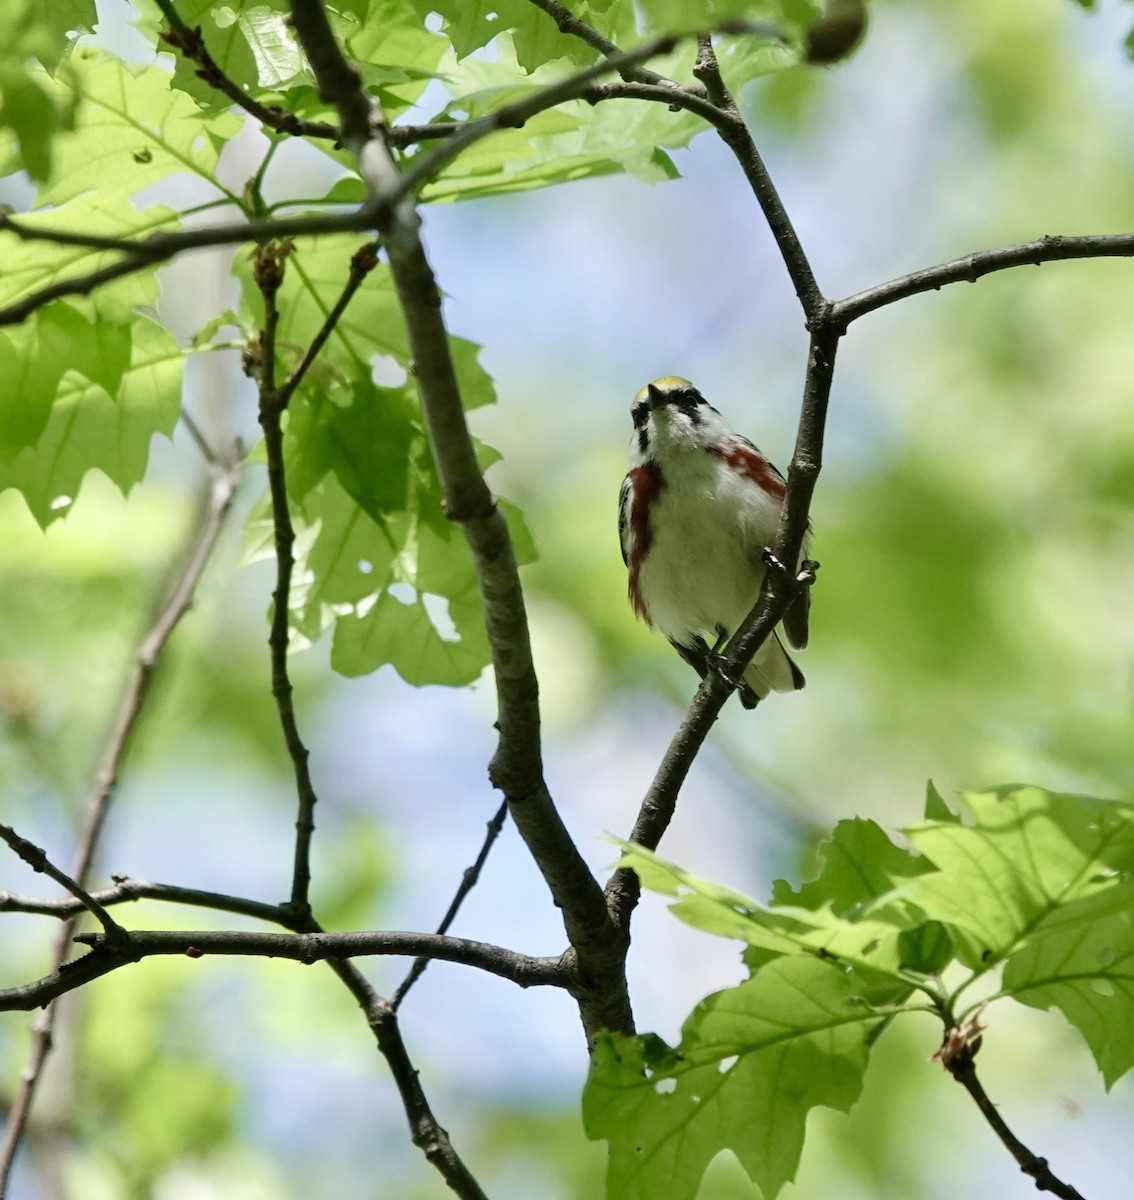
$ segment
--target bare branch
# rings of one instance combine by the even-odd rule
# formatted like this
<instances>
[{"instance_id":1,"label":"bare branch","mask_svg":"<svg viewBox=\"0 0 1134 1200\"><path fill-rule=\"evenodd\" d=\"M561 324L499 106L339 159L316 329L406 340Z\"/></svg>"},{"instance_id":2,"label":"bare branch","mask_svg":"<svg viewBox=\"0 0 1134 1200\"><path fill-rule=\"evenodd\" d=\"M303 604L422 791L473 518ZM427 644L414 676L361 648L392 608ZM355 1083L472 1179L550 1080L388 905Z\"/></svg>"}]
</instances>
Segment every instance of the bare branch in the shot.
<instances>
[{"instance_id":1,"label":"bare branch","mask_svg":"<svg viewBox=\"0 0 1134 1200\"><path fill-rule=\"evenodd\" d=\"M110 972L148 957L179 956L196 959L206 956L283 958L307 964L370 955L404 955L423 956L475 967L523 986L566 986L567 977L558 958L537 958L487 943L432 934L391 931L337 933L282 933L204 930L154 931L124 931L113 941L101 934L81 934L73 940L93 947L83 958L65 963L39 981L0 991L0 1011L31 1010Z\"/></svg>"},{"instance_id":2,"label":"bare branch","mask_svg":"<svg viewBox=\"0 0 1134 1200\"><path fill-rule=\"evenodd\" d=\"M118 876L115 886L90 893L92 898L104 907L147 899L210 909L247 916L277 924L288 925L291 915L279 906L240 897L198 889L131 879ZM48 899L24 896L0 890L0 912L18 912L66 919L78 915L85 906L76 899Z\"/></svg>"},{"instance_id":3,"label":"bare branch","mask_svg":"<svg viewBox=\"0 0 1134 1200\"><path fill-rule=\"evenodd\" d=\"M1062 1181L1050 1170L1047 1160L1032 1153L1011 1131L979 1081L975 1070L974 1051L966 1050L943 1060L945 1067L970 1095L988 1123L1019 1165L1022 1172L1034 1180L1036 1190L1050 1192L1062 1200L1085 1200L1073 1186Z\"/></svg>"},{"instance_id":4,"label":"bare branch","mask_svg":"<svg viewBox=\"0 0 1134 1200\"><path fill-rule=\"evenodd\" d=\"M453 1148L447 1132L439 1123L428 1102L418 1072L410 1058L401 1033L396 1012L371 986L353 962L332 958L330 964L363 1010L378 1047L390 1070L406 1113L414 1145L421 1149L428 1162L437 1169L449 1187L463 1200L488 1200L478 1182Z\"/></svg>"},{"instance_id":5,"label":"bare branch","mask_svg":"<svg viewBox=\"0 0 1134 1200\"><path fill-rule=\"evenodd\" d=\"M501 832L508 813L508 806L506 800L488 823L486 836L476 860L464 873L459 887L436 932L440 935L445 935L455 919L464 900L476 885L491 850ZM424 972L430 960L427 956L422 956L416 959L406 977L390 999L390 1007L396 1011L409 991Z\"/></svg>"},{"instance_id":6,"label":"bare branch","mask_svg":"<svg viewBox=\"0 0 1134 1200\"><path fill-rule=\"evenodd\" d=\"M923 269L870 288L834 303L831 316L833 320L845 327L858 318L892 303L957 282L974 282L991 273L1020 266L1079 259L1134 256L1134 231L1120 234L1071 236L1047 235L1030 242L978 252Z\"/></svg>"},{"instance_id":7,"label":"bare branch","mask_svg":"<svg viewBox=\"0 0 1134 1200\"><path fill-rule=\"evenodd\" d=\"M12 850L36 872L46 874L58 883L75 898L82 907L91 913L102 926L107 937L112 940L121 936L122 930L102 905L79 883L51 862L44 850L25 839L9 826L0 824L0 839L6 842Z\"/></svg>"},{"instance_id":8,"label":"bare branch","mask_svg":"<svg viewBox=\"0 0 1134 1200\"><path fill-rule=\"evenodd\" d=\"M278 311L276 297L284 277L286 260L291 250L291 243L270 243L256 249L252 272L265 304L265 319L256 353L259 389L259 422L263 430L273 522L276 575L269 639L272 691L285 743L293 765L298 801L292 887L290 909L297 918L309 913L310 853L317 799L309 769L309 754L299 732L288 665L290 600L295 538L287 491L284 458L282 419L288 397L276 385L275 364Z\"/></svg>"},{"instance_id":9,"label":"bare branch","mask_svg":"<svg viewBox=\"0 0 1134 1200\"><path fill-rule=\"evenodd\" d=\"M100 286L189 250L299 236L363 231L374 228L374 214L365 206L359 209L337 214L303 214L293 217L254 221L242 221L169 232L153 233L138 241L90 236L74 231L55 230L26 225L0 212L0 231L9 231L24 240L45 241L121 252L125 258L84 274L54 282L0 309L0 326L19 324L35 311L56 298L69 295L88 294Z\"/></svg>"},{"instance_id":10,"label":"bare branch","mask_svg":"<svg viewBox=\"0 0 1134 1200\"><path fill-rule=\"evenodd\" d=\"M133 737L155 667L174 629L191 606L200 578L215 547L241 477L238 460L214 467L205 514L191 541L188 557L168 600L143 639L85 805L85 819L70 877L81 886L85 885L123 761ZM11 1104L0 1152L0 1196L5 1195L17 1149L25 1131L38 1084L52 1047L56 1009L52 1002L33 1024L32 1049L21 1076L21 1084ZM52 960L57 971L64 970L76 917L66 919L55 940Z\"/></svg>"}]
</instances>

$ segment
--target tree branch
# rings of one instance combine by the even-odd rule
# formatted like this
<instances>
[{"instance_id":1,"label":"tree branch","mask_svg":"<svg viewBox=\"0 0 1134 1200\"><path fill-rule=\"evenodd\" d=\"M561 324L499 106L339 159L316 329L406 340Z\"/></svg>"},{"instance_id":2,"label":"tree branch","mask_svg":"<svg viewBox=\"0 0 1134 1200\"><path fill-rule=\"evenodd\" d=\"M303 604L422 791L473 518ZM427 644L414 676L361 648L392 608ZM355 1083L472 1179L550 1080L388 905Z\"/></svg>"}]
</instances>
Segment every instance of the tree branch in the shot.
<instances>
[{"instance_id":1,"label":"tree branch","mask_svg":"<svg viewBox=\"0 0 1134 1200\"><path fill-rule=\"evenodd\" d=\"M436 1168L449 1187L463 1200L488 1200L478 1182L453 1148L447 1132L440 1124L432 1111L422 1086L419 1073L413 1065L402 1037L396 1013L388 1001L379 996L352 962L333 958L329 963L363 1010L379 1050L388 1065L409 1123L413 1143L421 1150L430 1164Z\"/></svg>"},{"instance_id":2,"label":"tree branch","mask_svg":"<svg viewBox=\"0 0 1134 1200\"><path fill-rule=\"evenodd\" d=\"M286 926L291 919L290 914L277 905L205 890L117 877L115 886L90 893L92 898L104 907L147 899L216 910L250 917ZM85 906L76 899L47 899L20 895L0 890L0 912L18 912L66 919L80 914Z\"/></svg>"},{"instance_id":3,"label":"tree branch","mask_svg":"<svg viewBox=\"0 0 1134 1200\"><path fill-rule=\"evenodd\" d=\"M501 832L508 813L508 806L506 800L488 823L486 835L480 851L472 866L465 870L460 885L436 932L439 936L446 934L455 919L464 900L476 885L491 850ZM431 960L424 955L416 959L407 975L389 1000L391 1008L397 1011L409 991L424 972Z\"/></svg>"},{"instance_id":4,"label":"tree branch","mask_svg":"<svg viewBox=\"0 0 1134 1200\"><path fill-rule=\"evenodd\" d=\"M93 980L144 958L163 956L263 957L288 959L306 964L374 955L424 956L474 967L523 986L565 987L567 978L559 957L537 958L487 943L426 933L387 931L336 933L284 933L204 930L174 931L124 931L113 941L103 934L81 934L72 940L91 946L91 952L79 959L65 963L48 975L34 982L0 991L0 1011L33 1010Z\"/></svg>"},{"instance_id":5,"label":"tree branch","mask_svg":"<svg viewBox=\"0 0 1134 1200\"><path fill-rule=\"evenodd\" d=\"M79 883L53 864L42 849L21 836L10 826L0 824L0 840L5 841L14 852L36 872L46 874L70 893L81 906L93 915L102 927L108 939L113 940L122 935L122 930L102 905Z\"/></svg>"},{"instance_id":6,"label":"tree branch","mask_svg":"<svg viewBox=\"0 0 1134 1200\"><path fill-rule=\"evenodd\" d=\"M990 273L1025 265L1040 265L1047 262L1094 258L1134 256L1134 232L1117 234L1072 236L1046 235L1030 242L977 252L905 275L835 302L832 309L832 319L845 327L862 316L908 297L960 282L974 282Z\"/></svg>"},{"instance_id":7,"label":"tree branch","mask_svg":"<svg viewBox=\"0 0 1134 1200\"><path fill-rule=\"evenodd\" d=\"M1050 1169L1046 1159L1035 1155L1012 1133L985 1091L976 1074L973 1052L966 1048L961 1052L943 1060L945 1067L967 1091L988 1123L1020 1167L1021 1171L1033 1179L1037 1190L1051 1192L1062 1200L1085 1200L1073 1186L1061 1181Z\"/></svg>"},{"instance_id":8,"label":"tree branch","mask_svg":"<svg viewBox=\"0 0 1134 1200\"><path fill-rule=\"evenodd\" d=\"M281 409L286 409L294 393L319 354L353 298L367 277L377 264L377 245L365 244L352 257L347 282L303 356L290 375L279 388L278 403Z\"/></svg>"},{"instance_id":9,"label":"tree branch","mask_svg":"<svg viewBox=\"0 0 1134 1200\"><path fill-rule=\"evenodd\" d=\"M239 482L241 468L236 455L231 462L214 465L205 514L191 540L188 556L171 594L139 646L137 656L85 805L85 819L70 877L82 887L89 875L99 836L113 796L121 766L134 735L154 671L171 634L192 603L201 576L216 545ZM0 1151L0 1196L5 1195L17 1149L24 1134L39 1081L52 1048L56 1009L50 1002L33 1024L32 1049L21 1076L21 1084L11 1104ZM63 971L77 914L68 917L60 928L53 949L53 962L57 971Z\"/></svg>"},{"instance_id":10,"label":"tree branch","mask_svg":"<svg viewBox=\"0 0 1134 1200\"><path fill-rule=\"evenodd\" d=\"M294 528L291 520L285 473L282 420L288 396L276 386L275 363L278 312L276 297L284 277L286 260L291 250L291 243L272 242L257 248L253 262L254 280L264 299L265 317L256 354L259 382L259 422L263 430L273 522L276 575L269 639L272 692L287 750L292 762L298 801L290 909L297 918L309 914L310 853L317 799L310 774L309 754L299 732L288 665L291 578L294 566Z\"/></svg>"},{"instance_id":11,"label":"tree branch","mask_svg":"<svg viewBox=\"0 0 1134 1200\"><path fill-rule=\"evenodd\" d=\"M205 45L200 25L188 27L177 15L172 5L158 1L171 25L169 30L160 32L158 36L198 66L197 76L217 90L263 125L278 133L334 141L339 137L337 128L324 122L305 120L277 105L264 105L248 94L218 66Z\"/></svg>"},{"instance_id":12,"label":"tree branch","mask_svg":"<svg viewBox=\"0 0 1134 1200\"><path fill-rule=\"evenodd\" d=\"M23 240L43 241L122 252L123 259L78 276L54 282L0 309L0 326L18 324L50 301L67 295L88 294L102 285L172 257L182 251L300 236L366 231L374 228L374 215L367 206L350 212L335 214L304 214L293 217L268 220L242 221L169 232L156 232L138 241L100 237L73 231L56 230L26 225L0 212L0 231L9 231Z\"/></svg>"},{"instance_id":13,"label":"tree branch","mask_svg":"<svg viewBox=\"0 0 1134 1200\"><path fill-rule=\"evenodd\" d=\"M561 32L576 38L609 59L617 60L623 57L619 48L587 23L573 14L558 0L530 0L534 5L553 19ZM678 86L662 76L637 64L623 61L615 68L625 81L629 81L673 87Z\"/></svg>"},{"instance_id":14,"label":"tree branch","mask_svg":"<svg viewBox=\"0 0 1134 1200\"><path fill-rule=\"evenodd\" d=\"M441 296L418 234L419 221L409 197L411 185L402 177L383 139L370 134L384 126L380 118L373 119L356 70L344 59L317 0L291 0L296 29L318 80L321 96L339 108L346 143L358 157L361 172L374 196L378 223L408 331L415 372L447 514L460 526L471 549L477 574L497 687L500 740L489 771L493 782L505 795L515 823L562 913L568 936L578 957L581 1014L589 1036L604 1027L629 1032L633 1028L624 976L624 939L610 922L602 892L563 824L542 776L538 685L532 661L525 606L510 534L479 468L465 416L441 310Z\"/></svg>"}]
</instances>

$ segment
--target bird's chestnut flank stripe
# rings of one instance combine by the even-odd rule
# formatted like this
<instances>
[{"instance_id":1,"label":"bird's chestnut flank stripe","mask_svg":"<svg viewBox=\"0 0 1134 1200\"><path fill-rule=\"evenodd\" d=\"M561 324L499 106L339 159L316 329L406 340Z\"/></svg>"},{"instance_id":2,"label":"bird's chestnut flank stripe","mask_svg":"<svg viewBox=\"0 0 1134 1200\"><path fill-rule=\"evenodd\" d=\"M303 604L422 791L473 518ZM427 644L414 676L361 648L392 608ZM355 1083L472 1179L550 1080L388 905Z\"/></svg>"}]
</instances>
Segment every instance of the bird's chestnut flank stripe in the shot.
<instances>
[{"instance_id":1,"label":"bird's chestnut flank stripe","mask_svg":"<svg viewBox=\"0 0 1134 1200\"><path fill-rule=\"evenodd\" d=\"M709 447L710 453L782 502L786 492L786 485L784 479L765 457L743 443L734 441Z\"/></svg>"},{"instance_id":2,"label":"bird's chestnut flank stripe","mask_svg":"<svg viewBox=\"0 0 1134 1200\"><path fill-rule=\"evenodd\" d=\"M639 553L629 564L628 590L634 613L650 625L650 619L648 608L640 592L639 580L641 563L649 549L652 541L650 522L650 512L660 492L666 485L658 464L650 462L633 468L629 473L632 484L632 502L630 512L630 527Z\"/></svg>"}]
</instances>

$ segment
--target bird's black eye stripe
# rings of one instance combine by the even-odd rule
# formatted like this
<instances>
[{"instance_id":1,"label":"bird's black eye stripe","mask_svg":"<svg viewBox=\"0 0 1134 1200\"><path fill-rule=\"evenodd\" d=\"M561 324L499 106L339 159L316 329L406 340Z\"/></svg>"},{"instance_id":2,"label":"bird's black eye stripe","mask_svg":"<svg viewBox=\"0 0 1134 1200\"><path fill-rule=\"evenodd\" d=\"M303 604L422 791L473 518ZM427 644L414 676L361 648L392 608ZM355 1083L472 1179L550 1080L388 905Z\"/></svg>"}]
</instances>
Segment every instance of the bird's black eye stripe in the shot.
<instances>
[{"instance_id":1,"label":"bird's black eye stripe","mask_svg":"<svg viewBox=\"0 0 1134 1200\"><path fill-rule=\"evenodd\" d=\"M673 394L672 401L679 410L688 416L694 425L700 424L702 419L701 408L706 406L705 401L694 388L685 388Z\"/></svg>"},{"instance_id":2,"label":"bird's black eye stripe","mask_svg":"<svg viewBox=\"0 0 1134 1200\"><path fill-rule=\"evenodd\" d=\"M641 430L645 426L649 416L649 403L644 401L635 405L632 410L632 418L635 429Z\"/></svg>"}]
</instances>

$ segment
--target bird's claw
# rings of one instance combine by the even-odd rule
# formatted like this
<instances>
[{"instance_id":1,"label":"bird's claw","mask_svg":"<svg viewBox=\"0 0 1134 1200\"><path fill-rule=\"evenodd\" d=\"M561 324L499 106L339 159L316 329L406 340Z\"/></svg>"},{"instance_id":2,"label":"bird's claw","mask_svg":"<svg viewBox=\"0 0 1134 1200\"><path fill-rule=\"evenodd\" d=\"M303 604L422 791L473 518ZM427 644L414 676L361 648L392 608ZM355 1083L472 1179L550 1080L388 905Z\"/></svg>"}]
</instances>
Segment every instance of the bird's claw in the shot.
<instances>
[{"instance_id":1,"label":"bird's claw","mask_svg":"<svg viewBox=\"0 0 1134 1200\"><path fill-rule=\"evenodd\" d=\"M799 570L796 576L796 581L801 584L809 586L815 582L816 574L820 567L820 563L815 560L805 559L800 562Z\"/></svg>"}]
</instances>

